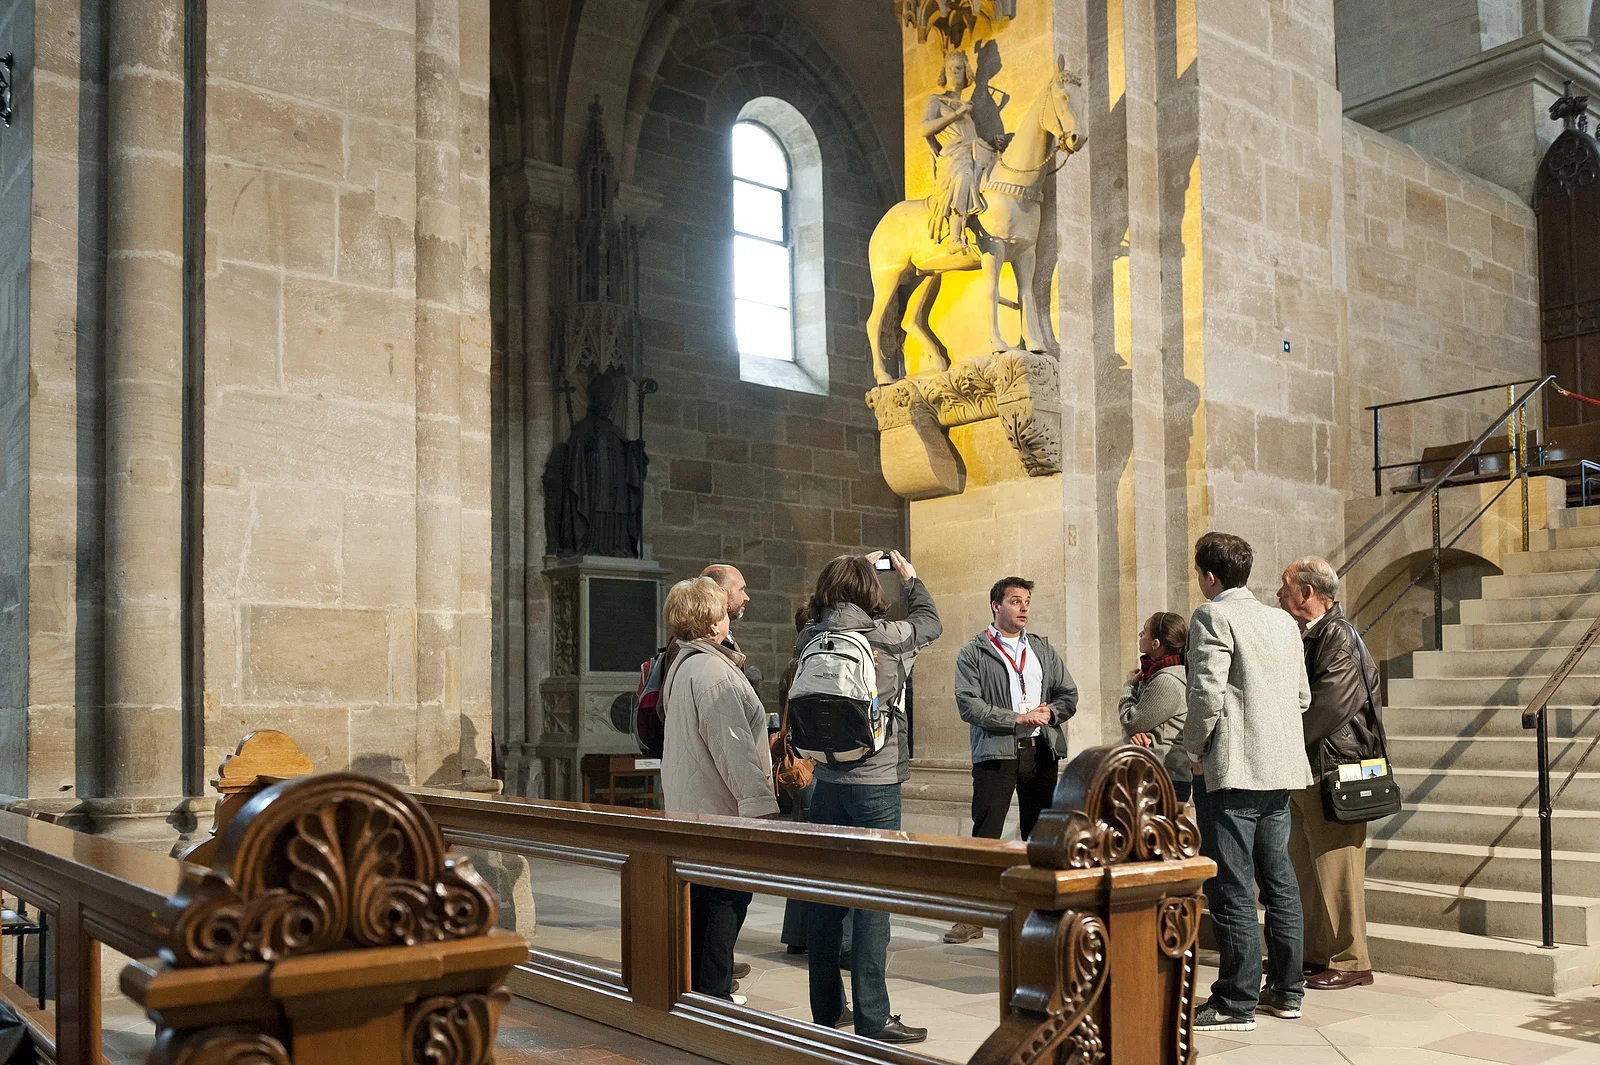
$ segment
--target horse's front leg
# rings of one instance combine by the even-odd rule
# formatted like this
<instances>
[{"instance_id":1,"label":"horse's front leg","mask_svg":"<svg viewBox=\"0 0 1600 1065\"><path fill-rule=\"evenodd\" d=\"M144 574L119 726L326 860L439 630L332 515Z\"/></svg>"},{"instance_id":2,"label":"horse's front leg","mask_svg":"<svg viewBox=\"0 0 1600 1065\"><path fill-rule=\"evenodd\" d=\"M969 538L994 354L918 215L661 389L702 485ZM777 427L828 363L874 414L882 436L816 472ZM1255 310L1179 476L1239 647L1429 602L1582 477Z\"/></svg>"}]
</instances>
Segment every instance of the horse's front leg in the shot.
<instances>
[{"instance_id":1,"label":"horse's front leg","mask_svg":"<svg viewBox=\"0 0 1600 1065\"><path fill-rule=\"evenodd\" d=\"M1048 327L1039 312L1039 307L1034 288L1036 276L1036 247L1031 245L1019 246L1012 252L1011 261L1018 288L1018 302L1021 310L1022 328L1022 347L1028 350L1038 352L1047 350Z\"/></svg>"},{"instance_id":2,"label":"horse's front leg","mask_svg":"<svg viewBox=\"0 0 1600 1065\"><path fill-rule=\"evenodd\" d=\"M1005 259L1006 246L1002 242L989 240L983 243L981 259L987 299L992 350L997 352L1007 350L1009 346L1002 337L999 326L1000 278Z\"/></svg>"}]
</instances>

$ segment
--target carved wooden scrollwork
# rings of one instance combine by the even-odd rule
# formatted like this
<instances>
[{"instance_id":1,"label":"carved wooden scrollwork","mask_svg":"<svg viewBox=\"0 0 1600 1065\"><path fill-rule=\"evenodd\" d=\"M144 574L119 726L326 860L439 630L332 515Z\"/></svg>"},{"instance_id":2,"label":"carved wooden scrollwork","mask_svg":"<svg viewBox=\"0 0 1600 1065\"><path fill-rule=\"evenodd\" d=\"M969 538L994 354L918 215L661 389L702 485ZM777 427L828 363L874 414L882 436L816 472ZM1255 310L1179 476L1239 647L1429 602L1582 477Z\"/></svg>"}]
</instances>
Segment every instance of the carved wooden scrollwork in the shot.
<instances>
[{"instance_id":1,"label":"carved wooden scrollwork","mask_svg":"<svg viewBox=\"0 0 1600 1065\"><path fill-rule=\"evenodd\" d=\"M1146 747L1128 745L1088 750L1068 764L1059 782L1051 808L1042 814L1028 842L1029 863L1038 868L1076 869L1112 866L1128 861L1174 860L1195 857L1199 852L1199 830L1183 812L1171 781L1160 761Z\"/></svg>"},{"instance_id":2,"label":"carved wooden scrollwork","mask_svg":"<svg viewBox=\"0 0 1600 1065\"><path fill-rule=\"evenodd\" d=\"M407 1018L402 1047L402 1065L483 1065L491 1059L497 1016L510 995L505 988L499 987L486 994L432 997L417 1003Z\"/></svg>"},{"instance_id":3,"label":"carved wooden scrollwork","mask_svg":"<svg viewBox=\"0 0 1600 1065\"><path fill-rule=\"evenodd\" d=\"M1198 973L1198 963L1196 947L1200 924L1201 902L1199 895L1165 898L1158 912L1158 938L1161 949L1166 956L1181 961L1176 977L1178 981L1176 1017L1172 1020L1177 1062L1190 1061L1193 1044L1193 1023Z\"/></svg>"},{"instance_id":4,"label":"carved wooden scrollwork","mask_svg":"<svg viewBox=\"0 0 1600 1065\"><path fill-rule=\"evenodd\" d=\"M1095 1009L1107 982L1106 929L1099 917L1069 910L1057 912L1034 911L1025 923L1018 955L1019 986L1012 1000L1012 1013L971 1059L974 1065L1095 1065L1105 1060L1105 1046Z\"/></svg>"},{"instance_id":5,"label":"carved wooden scrollwork","mask_svg":"<svg viewBox=\"0 0 1600 1065\"><path fill-rule=\"evenodd\" d=\"M273 1035L247 1027L230 1026L186 1032L163 1029L148 1060L150 1065L291 1065L291 1060L283 1043Z\"/></svg>"},{"instance_id":6,"label":"carved wooden scrollwork","mask_svg":"<svg viewBox=\"0 0 1600 1065\"><path fill-rule=\"evenodd\" d=\"M499 910L493 893L467 860L448 857L436 827L418 804L389 784L356 774L340 773L282 781L254 796L222 831L213 868L187 872L167 910L167 960L178 967L261 961L346 948L404 945L482 935L495 925Z\"/></svg>"}]
</instances>

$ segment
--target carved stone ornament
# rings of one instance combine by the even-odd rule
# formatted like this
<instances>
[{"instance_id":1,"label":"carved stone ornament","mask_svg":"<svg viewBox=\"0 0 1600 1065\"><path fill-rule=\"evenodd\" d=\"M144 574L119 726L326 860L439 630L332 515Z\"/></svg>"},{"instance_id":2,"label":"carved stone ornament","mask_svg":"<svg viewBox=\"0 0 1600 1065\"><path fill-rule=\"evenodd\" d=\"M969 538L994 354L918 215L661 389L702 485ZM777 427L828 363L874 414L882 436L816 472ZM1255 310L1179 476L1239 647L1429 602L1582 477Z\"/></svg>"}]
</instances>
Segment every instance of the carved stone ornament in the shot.
<instances>
[{"instance_id":1,"label":"carved stone ornament","mask_svg":"<svg viewBox=\"0 0 1600 1065\"><path fill-rule=\"evenodd\" d=\"M291 1060L282 1042L274 1036L255 1029L239 1026L230 1026L192 1031L162 1030L148 1060L149 1065L291 1065Z\"/></svg>"},{"instance_id":2,"label":"carved stone ornament","mask_svg":"<svg viewBox=\"0 0 1600 1065\"><path fill-rule=\"evenodd\" d=\"M403 945L481 936L496 924L499 906L491 890L465 858L450 858L435 824L411 798L387 783L349 772L285 780L253 796L223 830L212 868L189 868L167 907L164 924L171 929L162 957L176 967L262 962L341 949Z\"/></svg>"},{"instance_id":3,"label":"carved stone ornament","mask_svg":"<svg viewBox=\"0 0 1600 1065\"><path fill-rule=\"evenodd\" d=\"M491 1060L498 1015L511 996L504 987L498 987L488 993L430 997L416 1004L407 1018L402 1047L402 1065L485 1065Z\"/></svg>"},{"instance_id":4,"label":"carved stone ornament","mask_svg":"<svg viewBox=\"0 0 1600 1065\"><path fill-rule=\"evenodd\" d=\"M998 417L1026 472L1031 476L1047 476L1062 472L1058 363L1052 356L1031 352L1004 351L959 362L944 372L896 380L868 391L865 401L875 415L880 429L883 472L890 487L906 499L924 499L961 492L960 465L943 429Z\"/></svg>"},{"instance_id":5,"label":"carved stone ornament","mask_svg":"<svg viewBox=\"0 0 1600 1065\"><path fill-rule=\"evenodd\" d=\"M551 675L562 677L576 676L578 672L578 587L576 578L553 581L551 593Z\"/></svg>"},{"instance_id":6,"label":"carved stone ornament","mask_svg":"<svg viewBox=\"0 0 1600 1065\"><path fill-rule=\"evenodd\" d=\"M1012 1000L1012 1013L970 1059L974 1065L1095 1065L1106 1060L1105 1043L1094 1011L1107 983L1107 932L1102 920L1092 915L1069 910L1057 912L1033 911L1025 922L1018 952L1018 988Z\"/></svg>"},{"instance_id":7,"label":"carved stone ornament","mask_svg":"<svg viewBox=\"0 0 1600 1065\"><path fill-rule=\"evenodd\" d=\"M1015 16L1016 0L895 0L896 14L905 25L916 30L919 43L926 43L930 32L937 31L944 37L947 48L959 48L967 34L977 26L980 17L986 18L992 28Z\"/></svg>"},{"instance_id":8,"label":"carved stone ornament","mask_svg":"<svg viewBox=\"0 0 1600 1065\"><path fill-rule=\"evenodd\" d=\"M1034 867L1061 870L1106 867L1129 861L1179 860L1199 855L1200 830L1184 812L1168 775L1160 760L1148 748L1126 745L1089 749L1069 763L1058 783L1052 807L1041 815L1028 842L1029 861Z\"/></svg>"}]
</instances>

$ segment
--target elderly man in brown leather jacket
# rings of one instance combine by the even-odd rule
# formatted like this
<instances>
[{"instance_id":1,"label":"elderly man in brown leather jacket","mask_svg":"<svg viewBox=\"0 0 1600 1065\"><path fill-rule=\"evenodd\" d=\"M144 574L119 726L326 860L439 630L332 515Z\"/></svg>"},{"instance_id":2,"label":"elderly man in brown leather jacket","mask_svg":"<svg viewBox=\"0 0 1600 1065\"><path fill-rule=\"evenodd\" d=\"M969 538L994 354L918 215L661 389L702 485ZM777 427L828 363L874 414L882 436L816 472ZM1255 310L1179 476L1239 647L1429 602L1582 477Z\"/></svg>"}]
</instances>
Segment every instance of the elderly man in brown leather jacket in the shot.
<instances>
[{"instance_id":1,"label":"elderly man in brown leather jacket","mask_svg":"<svg viewBox=\"0 0 1600 1065\"><path fill-rule=\"evenodd\" d=\"M1295 867L1303 903L1307 989L1328 990L1368 985L1373 982L1367 942L1364 888L1366 825L1329 822L1323 811L1320 778L1341 764L1379 756L1383 749L1377 701L1378 670L1355 629L1336 602L1339 580L1333 568L1322 558L1307 557L1288 565L1277 598L1302 629L1312 701L1302 720L1307 756L1319 783L1291 794L1290 857Z\"/></svg>"}]
</instances>

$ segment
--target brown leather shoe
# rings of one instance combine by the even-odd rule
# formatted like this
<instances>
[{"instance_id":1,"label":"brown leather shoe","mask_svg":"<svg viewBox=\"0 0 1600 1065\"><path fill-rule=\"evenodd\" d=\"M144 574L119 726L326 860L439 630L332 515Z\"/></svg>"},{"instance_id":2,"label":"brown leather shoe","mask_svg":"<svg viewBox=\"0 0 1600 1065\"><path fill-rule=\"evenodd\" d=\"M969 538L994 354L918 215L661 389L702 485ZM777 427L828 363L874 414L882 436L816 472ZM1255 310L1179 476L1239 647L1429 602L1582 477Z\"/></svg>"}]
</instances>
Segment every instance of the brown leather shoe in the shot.
<instances>
[{"instance_id":1,"label":"brown leather shoe","mask_svg":"<svg viewBox=\"0 0 1600 1065\"><path fill-rule=\"evenodd\" d=\"M1308 989L1323 990L1334 990L1371 985L1375 982L1372 970L1356 971L1343 971L1331 969L1325 969L1306 978L1305 985Z\"/></svg>"},{"instance_id":2,"label":"brown leather shoe","mask_svg":"<svg viewBox=\"0 0 1600 1065\"><path fill-rule=\"evenodd\" d=\"M966 923L958 922L951 927L943 936L943 942L949 944L959 944L982 938L984 931L982 927Z\"/></svg>"}]
</instances>

